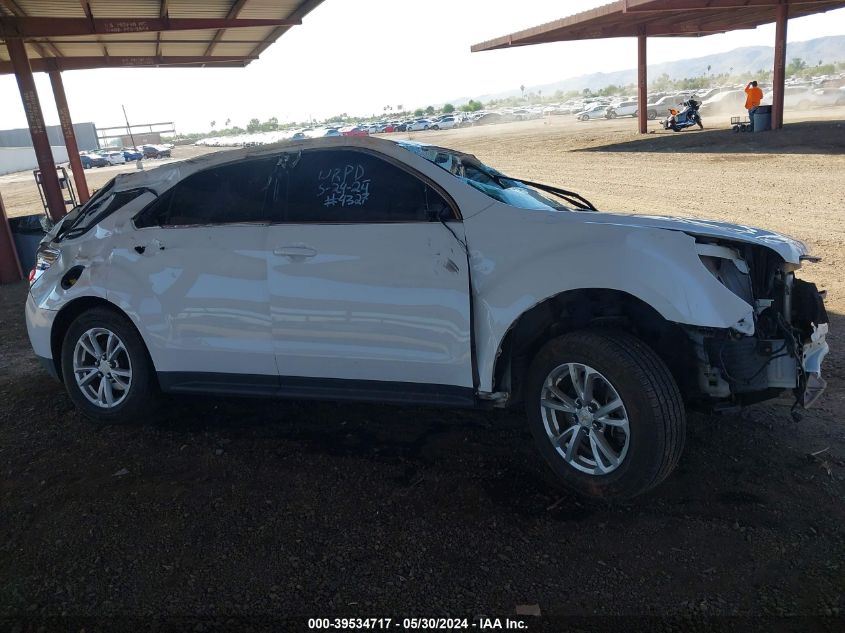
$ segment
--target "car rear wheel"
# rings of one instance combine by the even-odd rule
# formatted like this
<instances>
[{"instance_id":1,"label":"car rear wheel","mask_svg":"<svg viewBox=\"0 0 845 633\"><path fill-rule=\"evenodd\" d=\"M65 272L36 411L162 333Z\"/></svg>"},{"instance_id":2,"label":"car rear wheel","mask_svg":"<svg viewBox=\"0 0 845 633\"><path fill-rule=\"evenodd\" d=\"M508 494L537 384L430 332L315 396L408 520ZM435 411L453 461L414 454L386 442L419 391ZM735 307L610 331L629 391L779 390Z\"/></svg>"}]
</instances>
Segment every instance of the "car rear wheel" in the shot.
<instances>
[{"instance_id":1,"label":"car rear wheel","mask_svg":"<svg viewBox=\"0 0 845 633\"><path fill-rule=\"evenodd\" d=\"M74 404L89 418L102 423L139 420L153 411L157 403L159 392L150 359L143 341L135 328L125 317L110 309L97 307L84 312L71 323L62 345L62 374L67 391Z\"/></svg>"},{"instance_id":2,"label":"car rear wheel","mask_svg":"<svg viewBox=\"0 0 845 633\"><path fill-rule=\"evenodd\" d=\"M582 495L607 499L629 498L644 493L664 480L675 467L683 449L685 434L685 413L679 389L663 361L641 340L623 331L586 330L565 335L546 343L532 363L526 384L526 410L530 428L538 449L562 484Z\"/></svg>"},{"instance_id":3,"label":"car rear wheel","mask_svg":"<svg viewBox=\"0 0 845 633\"><path fill-rule=\"evenodd\" d=\"M653 120L657 118L657 113L654 111L648 111L647 114L647 119L649 120Z\"/></svg>"}]
</instances>

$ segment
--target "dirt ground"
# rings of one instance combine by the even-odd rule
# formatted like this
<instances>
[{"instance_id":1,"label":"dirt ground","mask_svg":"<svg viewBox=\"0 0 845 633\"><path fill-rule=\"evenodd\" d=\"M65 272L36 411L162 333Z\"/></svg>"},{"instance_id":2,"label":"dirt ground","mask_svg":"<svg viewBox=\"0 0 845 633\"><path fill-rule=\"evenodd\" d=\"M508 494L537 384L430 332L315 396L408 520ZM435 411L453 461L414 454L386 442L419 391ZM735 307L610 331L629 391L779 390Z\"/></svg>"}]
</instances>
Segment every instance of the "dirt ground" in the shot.
<instances>
[{"instance_id":1,"label":"dirt ground","mask_svg":"<svg viewBox=\"0 0 845 633\"><path fill-rule=\"evenodd\" d=\"M845 122L799 123L778 134L734 134L726 130L636 135L632 121L572 123L552 120L410 135L471 152L506 173L555 184L583 193L601 209L714 218L779 230L807 241L824 261L803 268L800 275L828 290L831 352L824 368L830 389L800 423L792 420L786 398L720 417L691 413L686 451L677 471L653 493L629 503L608 505L578 500L552 483L535 453L523 419L518 413L457 411L354 404L179 398L144 426L96 428L80 417L59 385L51 381L32 359L22 314L26 285L0 286L0 621L10 628L78 630L197 630L258 628L308 630L301 616L420 617L514 616L518 605L538 605L543 617L526 619L530 630L842 630L845 625L845 436L842 419L845 402ZM27 208L26 183L0 177L0 191L13 215ZM105 181L109 168L90 172L94 187ZM670 620L628 620L632 616L670 616ZM177 159L201 150L177 147Z\"/></svg>"}]
</instances>

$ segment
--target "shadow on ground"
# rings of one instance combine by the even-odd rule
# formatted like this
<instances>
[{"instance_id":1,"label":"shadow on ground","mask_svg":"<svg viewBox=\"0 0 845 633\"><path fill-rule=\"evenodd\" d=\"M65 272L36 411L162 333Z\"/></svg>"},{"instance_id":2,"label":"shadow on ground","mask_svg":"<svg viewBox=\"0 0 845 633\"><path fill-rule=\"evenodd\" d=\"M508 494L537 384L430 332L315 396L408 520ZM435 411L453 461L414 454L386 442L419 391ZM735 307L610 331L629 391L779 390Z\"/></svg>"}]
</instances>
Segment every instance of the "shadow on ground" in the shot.
<instances>
[{"instance_id":1,"label":"shadow on ground","mask_svg":"<svg viewBox=\"0 0 845 633\"><path fill-rule=\"evenodd\" d=\"M692 128L679 132L658 130L633 140L573 150L587 152L657 152L680 153L686 152L725 153L829 154L845 154L845 121L827 121L788 123L782 130L757 133L734 133L727 125L729 118L725 117L724 123L719 119L705 119L705 131Z\"/></svg>"}]
</instances>

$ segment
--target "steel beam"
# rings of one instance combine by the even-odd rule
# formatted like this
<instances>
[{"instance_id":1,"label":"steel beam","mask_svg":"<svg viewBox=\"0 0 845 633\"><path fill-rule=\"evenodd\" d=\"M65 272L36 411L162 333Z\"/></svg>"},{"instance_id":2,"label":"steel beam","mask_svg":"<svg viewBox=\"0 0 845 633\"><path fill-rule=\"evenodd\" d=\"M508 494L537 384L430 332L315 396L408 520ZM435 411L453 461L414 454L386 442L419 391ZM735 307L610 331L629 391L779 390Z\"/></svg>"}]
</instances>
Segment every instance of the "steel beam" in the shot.
<instances>
[{"instance_id":1,"label":"steel beam","mask_svg":"<svg viewBox=\"0 0 845 633\"><path fill-rule=\"evenodd\" d=\"M638 92L638 125L639 133L643 134L647 133L648 129L647 117L648 113L648 93L647 70L647 36L644 34L640 34L637 39L638 49L638 80L637 84Z\"/></svg>"},{"instance_id":2,"label":"steel beam","mask_svg":"<svg viewBox=\"0 0 845 633\"><path fill-rule=\"evenodd\" d=\"M36 156L41 175L42 185L47 203L49 215L55 222L60 219L67 213L57 174L56 169L32 72L23 41L17 38L6 38L6 45L16 77Z\"/></svg>"},{"instance_id":3,"label":"steel beam","mask_svg":"<svg viewBox=\"0 0 845 633\"><path fill-rule=\"evenodd\" d=\"M214 56L210 57L200 56L115 56L111 57L93 56L78 57L46 58L34 59L29 62L32 72L42 72L92 69L114 67L188 66L209 65L225 67L243 67L249 62L258 58L254 56ZM14 72L11 62L0 62L0 74L6 74Z\"/></svg>"},{"instance_id":4,"label":"steel beam","mask_svg":"<svg viewBox=\"0 0 845 633\"><path fill-rule=\"evenodd\" d=\"M783 128L785 81L786 55L787 24L789 13L789 7L785 2L776 6L776 27L773 76L772 129L779 129Z\"/></svg>"},{"instance_id":5,"label":"steel beam","mask_svg":"<svg viewBox=\"0 0 845 633\"><path fill-rule=\"evenodd\" d=\"M76 189L80 203L86 203L90 196L84 171L80 158L78 147L60 71L50 71L49 75L67 151Z\"/></svg>"},{"instance_id":6,"label":"steel beam","mask_svg":"<svg viewBox=\"0 0 845 633\"><path fill-rule=\"evenodd\" d=\"M235 0L226 17L229 19L236 19L248 0ZM211 55L216 45L220 40L225 32L225 29L218 29L205 51L205 55Z\"/></svg>"},{"instance_id":7,"label":"steel beam","mask_svg":"<svg viewBox=\"0 0 845 633\"><path fill-rule=\"evenodd\" d=\"M301 24L301 19L238 19L216 18L66 18L21 17L0 17L0 37L41 37L113 34L232 28L293 26Z\"/></svg>"},{"instance_id":8,"label":"steel beam","mask_svg":"<svg viewBox=\"0 0 845 633\"><path fill-rule=\"evenodd\" d=\"M14 243L5 208L3 203L2 196L0 196L0 284L11 283L18 281L23 278L23 273Z\"/></svg>"},{"instance_id":9,"label":"steel beam","mask_svg":"<svg viewBox=\"0 0 845 633\"><path fill-rule=\"evenodd\" d=\"M635 14L687 11L712 11L716 10L769 7L777 6L783 0L623 0L623 13L637 13ZM811 6L828 2L828 0L788 0L789 3L796 6L807 5Z\"/></svg>"}]
</instances>

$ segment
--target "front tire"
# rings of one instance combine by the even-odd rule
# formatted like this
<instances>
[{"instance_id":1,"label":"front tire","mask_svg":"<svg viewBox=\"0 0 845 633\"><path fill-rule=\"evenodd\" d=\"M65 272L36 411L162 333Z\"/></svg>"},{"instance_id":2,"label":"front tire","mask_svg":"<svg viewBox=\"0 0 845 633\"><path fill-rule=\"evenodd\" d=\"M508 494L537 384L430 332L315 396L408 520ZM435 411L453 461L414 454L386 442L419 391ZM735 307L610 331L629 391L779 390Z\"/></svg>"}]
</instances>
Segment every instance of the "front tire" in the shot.
<instances>
[{"instance_id":1,"label":"front tire","mask_svg":"<svg viewBox=\"0 0 845 633\"><path fill-rule=\"evenodd\" d=\"M110 423L140 420L152 412L158 403L159 391L152 364L143 341L134 326L124 317L115 311L104 307L97 307L82 313L69 326L62 345L61 356L63 380L71 400L86 416L99 423Z\"/></svg>"},{"instance_id":2,"label":"front tire","mask_svg":"<svg viewBox=\"0 0 845 633\"><path fill-rule=\"evenodd\" d=\"M527 378L525 404L530 429L540 452L562 484L582 495L606 499L622 499L637 496L656 486L673 471L682 452L685 439L685 412L680 392L667 367L654 351L639 339L623 331L585 330L565 335L548 342L534 359Z\"/></svg>"}]
</instances>

